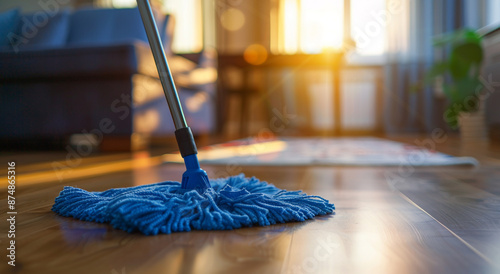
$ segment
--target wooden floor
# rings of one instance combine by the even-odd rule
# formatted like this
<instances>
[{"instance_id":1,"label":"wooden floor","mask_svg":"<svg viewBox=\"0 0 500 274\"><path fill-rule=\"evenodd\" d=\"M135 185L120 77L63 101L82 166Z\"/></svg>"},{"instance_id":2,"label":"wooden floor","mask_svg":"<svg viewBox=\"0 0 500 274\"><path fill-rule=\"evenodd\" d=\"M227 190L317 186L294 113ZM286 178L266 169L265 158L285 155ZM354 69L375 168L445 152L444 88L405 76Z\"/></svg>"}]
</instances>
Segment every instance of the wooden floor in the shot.
<instances>
[{"instance_id":1,"label":"wooden floor","mask_svg":"<svg viewBox=\"0 0 500 274\"><path fill-rule=\"evenodd\" d=\"M242 172L290 190L302 189L309 194L320 195L335 203L336 209L334 214L318 217L309 221L227 231L197 231L156 236L145 236L116 230L107 225L84 222L58 216L49 210L63 185L77 186L92 191L179 179L184 170L183 166L162 164L146 153L115 155L85 159L62 176L62 181L54 180L53 160L65 163L64 157L52 157L48 163L35 163L29 155L2 154L1 205L6 208L6 161L17 160L16 223L16 267L9 267L4 255L0 268L0 273L104 273L121 274L128 273L300 273L500 273L500 148L493 146L483 151L472 150L483 164L479 167L410 168L402 167L379 168L361 167L243 167L209 166L204 167L213 178ZM3 211L0 218L1 246L4 254L7 247L7 215ZM460 154L456 144L450 141L439 148L450 153Z\"/></svg>"}]
</instances>

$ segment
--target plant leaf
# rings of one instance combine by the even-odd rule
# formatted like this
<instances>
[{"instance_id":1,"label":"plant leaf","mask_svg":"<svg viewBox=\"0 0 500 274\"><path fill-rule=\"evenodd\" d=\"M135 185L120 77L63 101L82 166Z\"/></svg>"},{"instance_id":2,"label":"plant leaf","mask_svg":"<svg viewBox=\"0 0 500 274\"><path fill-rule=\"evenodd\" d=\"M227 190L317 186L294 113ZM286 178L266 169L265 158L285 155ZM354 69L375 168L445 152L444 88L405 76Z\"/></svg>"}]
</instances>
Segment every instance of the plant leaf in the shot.
<instances>
[{"instance_id":1,"label":"plant leaf","mask_svg":"<svg viewBox=\"0 0 500 274\"><path fill-rule=\"evenodd\" d=\"M475 43L466 43L460 44L454 46L451 53L449 61L449 65L450 73L455 81L462 79L468 76L472 67L481 63L483 58L483 51L480 45Z\"/></svg>"}]
</instances>

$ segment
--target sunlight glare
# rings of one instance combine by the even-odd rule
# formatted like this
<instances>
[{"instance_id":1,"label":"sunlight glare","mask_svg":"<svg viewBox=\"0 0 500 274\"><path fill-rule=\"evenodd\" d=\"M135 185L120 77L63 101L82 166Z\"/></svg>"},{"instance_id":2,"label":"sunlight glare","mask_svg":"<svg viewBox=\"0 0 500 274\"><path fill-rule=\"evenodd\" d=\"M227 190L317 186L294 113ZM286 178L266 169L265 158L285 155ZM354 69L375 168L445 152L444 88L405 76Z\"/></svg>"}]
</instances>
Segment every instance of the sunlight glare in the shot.
<instances>
[{"instance_id":1,"label":"sunlight glare","mask_svg":"<svg viewBox=\"0 0 500 274\"><path fill-rule=\"evenodd\" d=\"M300 28L301 37L300 42L300 48L303 53L319 53L326 50L333 49L337 49L341 48L343 40L343 1L333 0L317 0L313 1L301 1L300 4L301 17Z\"/></svg>"},{"instance_id":2,"label":"sunlight glare","mask_svg":"<svg viewBox=\"0 0 500 274\"><path fill-rule=\"evenodd\" d=\"M319 0L309 1L287 0L281 0L282 7L283 28L281 29L283 37L283 44L280 49L287 54L294 54L300 52L310 54L320 53L326 51L332 51L341 49L343 41L343 1L339 0Z\"/></svg>"},{"instance_id":3,"label":"sunlight glare","mask_svg":"<svg viewBox=\"0 0 500 274\"><path fill-rule=\"evenodd\" d=\"M299 14L298 5L296 0L285 0L284 3L284 49L285 53L291 54L296 53L298 49L298 45L299 35L298 30Z\"/></svg>"}]
</instances>

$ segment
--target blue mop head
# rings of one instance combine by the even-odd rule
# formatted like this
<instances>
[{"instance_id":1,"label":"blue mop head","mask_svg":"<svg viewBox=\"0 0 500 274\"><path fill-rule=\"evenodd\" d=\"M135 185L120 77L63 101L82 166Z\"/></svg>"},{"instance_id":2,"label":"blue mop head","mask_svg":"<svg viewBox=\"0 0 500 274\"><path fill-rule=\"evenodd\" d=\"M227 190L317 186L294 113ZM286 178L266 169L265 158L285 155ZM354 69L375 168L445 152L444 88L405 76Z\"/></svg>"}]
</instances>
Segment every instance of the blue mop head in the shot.
<instances>
[{"instance_id":1,"label":"blue mop head","mask_svg":"<svg viewBox=\"0 0 500 274\"><path fill-rule=\"evenodd\" d=\"M205 189L181 189L181 183L170 181L147 185L126 188L112 189L102 192L92 192L72 187L64 187L60 194L55 200L52 210L62 216L73 217L81 220L108 223L119 229L129 232L138 231L147 235L195 230L224 230L254 226L262 226L293 221L303 221L318 215L330 213L335 209L334 205L319 196L310 196L300 191L292 191L282 190L272 185L254 178L247 178L242 174L222 179L209 180L212 187Z\"/></svg>"}]
</instances>

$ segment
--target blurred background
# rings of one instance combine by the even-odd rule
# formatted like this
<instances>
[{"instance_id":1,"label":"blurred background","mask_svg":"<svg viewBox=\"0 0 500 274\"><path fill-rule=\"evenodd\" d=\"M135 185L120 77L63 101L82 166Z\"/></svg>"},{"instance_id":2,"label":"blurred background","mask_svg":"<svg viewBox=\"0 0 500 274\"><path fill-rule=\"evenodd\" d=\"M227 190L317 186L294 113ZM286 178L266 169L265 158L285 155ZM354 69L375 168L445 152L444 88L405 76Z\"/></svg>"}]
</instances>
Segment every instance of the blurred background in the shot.
<instances>
[{"instance_id":1,"label":"blurred background","mask_svg":"<svg viewBox=\"0 0 500 274\"><path fill-rule=\"evenodd\" d=\"M198 139L210 143L252 136L383 136L431 134L437 129L453 134L463 134L449 114L450 105L459 101L460 108L467 108L468 97L480 98L481 105L460 111L478 114L466 136L498 140L500 135L500 114L496 108L500 101L497 67L500 56L500 0L245 0L153 0L157 23L188 122ZM84 142L94 151L134 150L157 145L173 144L173 127L140 18L134 0L1 0L0 5L0 83L1 141L3 149L58 149ZM454 87L463 86L452 70L450 76L437 65L463 52L467 75L474 74L479 83L464 94ZM481 58L470 57L475 49L468 46L478 41ZM436 45L436 39L445 39L444 45Z\"/></svg>"}]
</instances>

